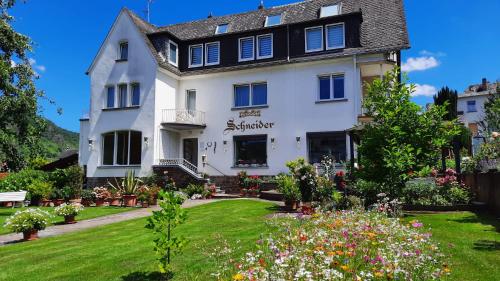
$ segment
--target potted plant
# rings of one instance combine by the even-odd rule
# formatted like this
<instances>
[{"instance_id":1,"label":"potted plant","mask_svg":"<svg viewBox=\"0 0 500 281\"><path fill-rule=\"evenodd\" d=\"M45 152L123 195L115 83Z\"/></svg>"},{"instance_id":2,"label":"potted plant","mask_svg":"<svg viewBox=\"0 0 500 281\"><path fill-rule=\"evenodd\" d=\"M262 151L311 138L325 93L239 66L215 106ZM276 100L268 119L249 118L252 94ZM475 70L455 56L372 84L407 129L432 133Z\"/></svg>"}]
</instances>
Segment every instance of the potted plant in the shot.
<instances>
[{"instance_id":1,"label":"potted plant","mask_svg":"<svg viewBox=\"0 0 500 281\"><path fill-rule=\"evenodd\" d=\"M111 195L107 188L103 187L96 187L92 190L94 194L96 207L104 206L105 200L111 196Z\"/></svg>"},{"instance_id":2,"label":"potted plant","mask_svg":"<svg viewBox=\"0 0 500 281\"><path fill-rule=\"evenodd\" d=\"M159 186L154 185L149 187L149 204L155 206L157 205L158 196L161 189Z\"/></svg>"},{"instance_id":3,"label":"potted plant","mask_svg":"<svg viewBox=\"0 0 500 281\"><path fill-rule=\"evenodd\" d=\"M41 179L34 179L27 187L27 189L31 203L31 205L35 205L50 206L51 201L49 199L53 189L52 184L49 182L42 181Z\"/></svg>"},{"instance_id":4,"label":"potted plant","mask_svg":"<svg viewBox=\"0 0 500 281\"><path fill-rule=\"evenodd\" d=\"M85 206L86 207L88 207L95 202L96 196L95 198L95 194L92 190L88 189L83 189L81 195L81 204Z\"/></svg>"},{"instance_id":5,"label":"potted plant","mask_svg":"<svg viewBox=\"0 0 500 281\"><path fill-rule=\"evenodd\" d=\"M121 183L115 178L115 184L108 183L111 187L120 191L122 195L124 205L128 207L135 207L137 203L137 198L136 194L137 190L142 182L141 180L135 177L135 171L128 171L125 176Z\"/></svg>"},{"instance_id":6,"label":"potted plant","mask_svg":"<svg viewBox=\"0 0 500 281\"><path fill-rule=\"evenodd\" d=\"M14 232L19 233L23 233L23 238L25 241L29 241L38 239L38 231L45 229L49 222L51 215L47 212L37 208L29 208L22 211L18 211L10 217L5 220L4 226Z\"/></svg>"},{"instance_id":7,"label":"potted plant","mask_svg":"<svg viewBox=\"0 0 500 281\"><path fill-rule=\"evenodd\" d=\"M137 189L137 199L141 204L142 207L145 208L149 207L150 195L149 188L146 186L142 186Z\"/></svg>"},{"instance_id":8,"label":"potted plant","mask_svg":"<svg viewBox=\"0 0 500 281\"><path fill-rule=\"evenodd\" d=\"M297 182L300 190L302 203L302 212L308 214L312 213L311 203L314 191L317 184L316 172L314 166L306 162L304 158L299 158L295 160L287 162L287 167L289 168L292 175Z\"/></svg>"},{"instance_id":9,"label":"potted plant","mask_svg":"<svg viewBox=\"0 0 500 281\"><path fill-rule=\"evenodd\" d=\"M110 188L108 191L110 192L110 196L108 199L109 205L112 206L121 206L122 197L120 192L121 191L114 188Z\"/></svg>"},{"instance_id":10,"label":"potted plant","mask_svg":"<svg viewBox=\"0 0 500 281\"><path fill-rule=\"evenodd\" d=\"M285 207L289 210L296 210L299 206L301 195L297 182L292 176L283 174L276 177L276 181L278 188L279 192L283 194L283 199L285 203Z\"/></svg>"},{"instance_id":11,"label":"potted plant","mask_svg":"<svg viewBox=\"0 0 500 281\"><path fill-rule=\"evenodd\" d=\"M76 223L75 216L76 216L83 210L83 206L80 204L76 203L70 204L64 203L54 209L54 213L59 216L63 216L65 220L65 224L72 224Z\"/></svg>"}]
</instances>

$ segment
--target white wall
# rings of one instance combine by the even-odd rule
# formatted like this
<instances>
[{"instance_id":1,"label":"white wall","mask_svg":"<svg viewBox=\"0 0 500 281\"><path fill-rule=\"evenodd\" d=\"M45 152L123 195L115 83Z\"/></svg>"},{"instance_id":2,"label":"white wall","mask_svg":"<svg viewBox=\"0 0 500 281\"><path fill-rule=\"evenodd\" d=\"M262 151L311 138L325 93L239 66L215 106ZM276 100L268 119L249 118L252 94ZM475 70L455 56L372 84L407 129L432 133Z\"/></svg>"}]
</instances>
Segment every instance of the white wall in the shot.
<instances>
[{"instance_id":1,"label":"white wall","mask_svg":"<svg viewBox=\"0 0 500 281\"><path fill-rule=\"evenodd\" d=\"M481 96L459 97L458 101L457 102L457 110L459 111L463 111L464 113L461 119L467 126L470 123L477 123L484 120L484 105L487 100L488 100L488 96L487 95L483 95ZM470 100L475 100L476 102L476 108L477 112L467 112L467 101L472 101Z\"/></svg>"},{"instance_id":2,"label":"white wall","mask_svg":"<svg viewBox=\"0 0 500 281\"><path fill-rule=\"evenodd\" d=\"M89 135L89 121L87 120L80 120L79 141L79 165L87 165L90 154L89 149L88 137Z\"/></svg>"},{"instance_id":3,"label":"white wall","mask_svg":"<svg viewBox=\"0 0 500 281\"><path fill-rule=\"evenodd\" d=\"M356 105L355 100L359 98L359 71L355 70L352 59L337 59L318 62L288 65L192 77L181 80L177 98L180 109L185 107L185 92L189 89L197 89L197 109L206 112L206 129L182 133L181 138L198 137L200 145L217 142L217 147L214 154L214 145L206 151L209 163L227 175L236 175L241 169L232 168L234 159L233 136L238 135L268 134L268 162L269 168L260 168L248 169L250 174L273 175L286 170L285 162L307 154L306 132L343 131L350 128L357 123ZM233 99L233 84L267 81L268 91L268 108L261 109L261 117L253 117L239 118L239 111L232 111ZM316 103L319 90L318 74L345 73L345 96L348 101L343 101L324 103ZM275 123L272 129L253 130L223 134L227 120L234 117L236 124L244 120L250 124L256 120ZM212 175L221 175L216 171L208 167L204 171ZM277 147L273 150L270 143L270 138L275 138ZM205 150L200 146L199 153L199 163ZM298 135L302 140L298 147L295 139ZM228 141L227 151L224 151L223 141ZM346 146L349 151L349 146L346 138Z\"/></svg>"},{"instance_id":4,"label":"white wall","mask_svg":"<svg viewBox=\"0 0 500 281\"><path fill-rule=\"evenodd\" d=\"M122 12L116 20L89 73L91 84L91 100L89 130L88 137L94 141L94 147L88 156L87 177L108 177L123 176L131 167L101 167L101 135L106 132L120 130L134 130L141 131L143 137L148 137L152 143L155 136L154 125L155 112L151 109L155 108L155 81L157 64L136 27L126 13ZM106 86L133 82L140 82L141 92L141 103L139 109L124 109L108 111L103 111L106 99ZM151 144L147 146L142 142L142 165L138 167L133 167L138 175L142 176L149 173L154 159L154 150ZM128 62L115 62L118 57L119 42L123 40L127 40L129 47ZM115 88L115 96L119 92Z\"/></svg>"}]
</instances>

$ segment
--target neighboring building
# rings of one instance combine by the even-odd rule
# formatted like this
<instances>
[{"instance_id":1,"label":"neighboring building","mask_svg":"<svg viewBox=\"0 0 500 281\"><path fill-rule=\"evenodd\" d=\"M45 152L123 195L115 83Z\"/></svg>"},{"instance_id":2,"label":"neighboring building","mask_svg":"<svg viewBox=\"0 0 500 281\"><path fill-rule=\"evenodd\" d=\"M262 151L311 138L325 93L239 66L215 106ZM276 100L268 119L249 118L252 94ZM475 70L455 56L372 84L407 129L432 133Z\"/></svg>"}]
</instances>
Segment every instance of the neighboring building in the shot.
<instances>
[{"instance_id":1,"label":"neighboring building","mask_svg":"<svg viewBox=\"0 0 500 281\"><path fill-rule=\"evenodd\" d=\"M484 122L484 105L490 96L496 93L497 89L497 83L489 83L486 78L483 78L481 84L470 85L464 92L458 95L457 108L460 121L464 123L471 131L474 137L475 136L482 133L481 123Z\"/></svg>"},{"instance_id":2,"label":"neighboring building","mask_svg":"<svg viewBox=\"0 0 500 281\"><path fill-rule=\"evenodd\" d=\"M338 161L345 161L355 155L354 146L346 132L362 120L363 84L381 76L400 62L400 50L410 48L402 0L311 0L292 4L269 8L260 7L254 11L159 27L148 24L126 8L120 12L88 71L91 85L90 117L81 119L80 142L80 164L86 166L89 186L101 184L111 177L121 177L131 168L141 177L154 171L167 170L180 181L189 177L198 181L204 172L224 188L234 184L238 171L246 170L249 174L274 175L286 171L285 162L301 156L313 163L318 163L323 155L332 155Z\"/></svg>"}]
</instances>

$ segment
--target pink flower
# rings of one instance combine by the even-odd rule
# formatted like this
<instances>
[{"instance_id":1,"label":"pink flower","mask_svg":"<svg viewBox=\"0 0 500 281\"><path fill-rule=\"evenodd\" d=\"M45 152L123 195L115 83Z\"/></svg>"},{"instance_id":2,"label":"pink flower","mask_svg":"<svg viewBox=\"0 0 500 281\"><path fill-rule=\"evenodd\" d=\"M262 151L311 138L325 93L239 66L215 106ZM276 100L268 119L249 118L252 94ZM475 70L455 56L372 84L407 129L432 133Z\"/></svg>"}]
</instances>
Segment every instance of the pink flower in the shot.
<instances>
[{"instance_id":1,"label":"pink flower","mask_svg":"<svg viewBox=\"0 0 500 281\"><path fill-rule=\"evenodd\" d=\"M418 228L423 226L423 223L417 222L413 222L412 225L414 228Z\"/></svg>"}]
</instances>

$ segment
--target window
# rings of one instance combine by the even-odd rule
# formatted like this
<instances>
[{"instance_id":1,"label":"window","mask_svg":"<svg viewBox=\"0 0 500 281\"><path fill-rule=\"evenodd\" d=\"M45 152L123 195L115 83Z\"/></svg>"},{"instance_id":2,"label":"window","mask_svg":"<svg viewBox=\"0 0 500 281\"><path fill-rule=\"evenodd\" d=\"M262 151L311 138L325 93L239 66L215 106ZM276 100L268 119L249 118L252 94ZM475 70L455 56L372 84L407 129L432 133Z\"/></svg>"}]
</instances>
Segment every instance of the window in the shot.
<instances>
[{"instance_id":1,"label":"window","mask_svg":"<svg viewBox=\"0 0 500 281\"><path fill-rule=\"evenodd\" d=\"M345 48L344 39L344 25L345 24L341 23L339 24L327 25L326 28L326 39L327 49Z\"/></svg>"},{"instance_id":2,"label":"window","mask_svg":"<svg viewBox=\"0 0 500 281\"><path fill-rule=\"evenodd\" d=\"M244 38L240 38L239 41L239 61L244 61L253 60L254 58L254 37L248 37Z\"/></svg>"},{"instance_id":3,"label":"window","mask_svg":"<svg viewBox=\"0 0 500 281\"><path fill-rule=\"evenodd\" d=\"M133 83L131 86L132 91L131 104L133 106L139 106L140 104L140 84L138 83Z\"/></svg>"},{"instance_id":4,"label":"window","mask_svg":"<svg viewBox=\"0 0 500 281\"><path fill-rule=\"evenodd\" d=\"M319 26L321 27L317 27L307 28L305 30L305 51L308 52L320 51L323 50L323 27Z\"/></svg>"},{"instance_id":5,"label":"window","mask_svg":"<svg viewBox=\"0 0 500 281\"><path fill-rule=\"evenodd\" d=\"M137 165L141 164L142 138L142 133L137 131L116 131L103 134L102 138L103 142L102 149L102 165Z\"/></svg>"},{"instance_id":6,"label":"window","mask_svg":"<svg viewBox=\"0 0 500 281\"><path fill-rule=\"evenodd\" d=\"M187 90L186 95L186 108L189 112L194 114L194 112L191 112L196 110L196 90Z\"/></svg>"},{"instance_id":7,"label":"window","mask_svg":"<svg viewBox=\"0 0 500 281\"><path fill-rule=\"evenodd\" d=\"M336 5L327 6L321 7L320 14L320 18L326 17L333 16L340 14L340 6L336 4Z\"/></svg>"},{"instance_id":8,"label":"window","mask_svg":"<svg viewBox=\"0 0 500 281\"><path fill-rule=\"evenodd\" d=\"M257 36L257 58L260 59L269 58L273 57L273 35L271 34L267 34L265 35L261 35Z\"/></svg>"},{"instance_id":9,"label":"window","mask_svg":"<svg viewBox=\"0 0 500 281\"><path fill-rule=\"evenodd\" d=\"M346 160L346 136L344 132L328 132L324 133L307 133L308 153L309 161L311 164L320 163L324 156L329 156L335 159L336 162L339 163Z\"/></svg>"},{"instance_id":10,"label":"window","mask_svg":"<svg viewBox=\"0 0 500 281\"><path fill-rule=\"evenodd\" d=\"M222 24L218 25L216 29L215 34L222 34L227 33L228 29L228 24Z\"/></svg>"},{"instance_id":11,"label":"window","mask_svg":"<svg viewBox=\"0 0 500 281\"><path fill-rule=\"evenodd\" d=\"M264 26L267 27L273 26L281 24L281 14L277 14L279 15L275 15L267 16L266 19Z\"/></svg>"},{"instance_id":12,"label":"window","mask_svg":"<svg viewBox=\"0 0 500 281\"><path fill-rule=\"evenodd\" d=\"M205 57L206 59L205 64L208 65L214 65L219 64L220 54L220 43L218 42L215 42L211 43L207 43L205 46L205 53L206 51Z\"/></svg>"},{"instance_id":13,"label":"window","mask_svg":"<svg viewBox=\"0 0 500 281\"><path fill-rule=\"evenodd\" d=\"M128 106L127 97L127 86L126 84L122 84L118 86L119 91L118 102L118 107L123 108Z\"/></svg>"},{"instance_id":14,"label":"window","mask_svg":"<svg viewBox=\"0 0 500 281\"><path fill-rule=\"evenodd\" d=\"M248 166L267 166L267 135L254 135L252 136L234 136L235 158L235 166L243 167Z\"/></svg>"},{"instance_id":15,"label":"window","mask_svg":"<svg viewBox=\"0 0 500 281\"><path fill-rule=\"evenodd\" d=\"M121 42L119 46L120 56L119 55L119 60L127 60L128 58L128 42Z\"/></svg>"},{"instance_id":16,"label":"window","mask_svg":"<svg viewBox=\"0 0 500 281\"><path fill-rule=\"evenodd\" d=\"M267 105L267 83L252 83L254 84L234 85L234 107L239 108L237 107L241 107L262 106Z\"/></svg>"},{"instance_id":17,"label":"window","mask_svg":"<svg viewBox=\"0 0 500 281\"><path fill-rule=\"evenodd\" d=\"M113 86L108 86L107 89L106 106L106 108L114 108L115 106L115 87Z\"/></svg>"},{"instance_id":18,"label":"window","mask_svg":"<svg viewBox=\"0 0 500 281\"><path fill-rule=\"evenodd\" d=\"M467 112L477 112L476 105L476 101L474 100L470 101L467 101Z\"/></svg>"},{"instance_id":19,"label":"window","mask_svg":"<svg viewBox=\"0 0 500 281\"><path fill-rule=\"evenodd\" d=\"M326 100L330 100L341 99L345 98L344 89L344 75L327 75L319 77L319 101Z\"/></svg>"},{"instance_id":20,"label":"window","mask_svg":"<svg viewBox=\"0 0 500 281\"><path fill-rule=\"evenodd\" d=\"M189 47L189 53L190 51L189 60L189 67L195 67L202 66L203 64L203 45L201 44L199 45L193 45Z\"/></svg>"},{"instance_id":21,"label":"window","mask_svg":"<svg viewBox=\"0 0 500 281\"><path fill-rule=\"evenodd\" d=\"M178 62L178 46L175 42L171 41L169 43L169 53L168 60L172 65L176 66L178 65L177 60Z\"/></svg>"}]
</instances>

